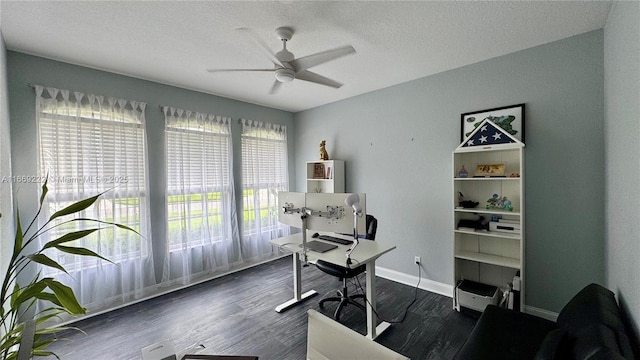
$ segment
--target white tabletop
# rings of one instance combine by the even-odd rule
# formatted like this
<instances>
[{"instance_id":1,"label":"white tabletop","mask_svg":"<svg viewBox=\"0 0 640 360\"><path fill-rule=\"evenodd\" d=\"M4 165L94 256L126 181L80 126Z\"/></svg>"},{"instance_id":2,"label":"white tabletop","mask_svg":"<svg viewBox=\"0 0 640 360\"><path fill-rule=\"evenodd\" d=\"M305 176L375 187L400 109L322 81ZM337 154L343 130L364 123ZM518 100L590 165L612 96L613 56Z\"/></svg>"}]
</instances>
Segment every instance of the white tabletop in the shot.
<instances>
[{"instance_id":1,"label":"white tabletop","mask_svg":"<svg viewBox=\"0 0 640 360\"><path fill-rule=\"evenodd\" d=\"M365 239L360 239L359 244L351 254L352 263L352 267L365 264L396 248L396 246ZM318 241L330 244L337 245L338 247L323 253L320 253L309 250L307 252L309 262L313 263L318 259L342 266L346 266L346 251L352 245L343 245L310 237L316 231L308 231L307 241ZM301 253L302 233L298 233L291 235L271 240L270 243L285 250ZM350 240L354 237L332 233L320 232L319 233Z\"/></svg>"}]
</instances>

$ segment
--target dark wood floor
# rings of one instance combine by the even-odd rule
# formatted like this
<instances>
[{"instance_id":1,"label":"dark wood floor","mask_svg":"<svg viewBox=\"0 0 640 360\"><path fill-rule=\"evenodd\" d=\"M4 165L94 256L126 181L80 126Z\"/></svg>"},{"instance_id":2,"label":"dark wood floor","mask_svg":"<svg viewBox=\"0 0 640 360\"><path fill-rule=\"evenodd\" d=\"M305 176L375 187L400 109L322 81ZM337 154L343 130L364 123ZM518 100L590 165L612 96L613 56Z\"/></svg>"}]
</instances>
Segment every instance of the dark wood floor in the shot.
<instances>
[{"instance_id":1,"label":"dark wood floor","mask_svg":"<svg viewBox=\"0 0 640 360\"><path fill-rule=\"evenodd\" d=\"M141 348L164 339L171 339L177 352L199 344L205 345L207 354L242 355L258 355L261 360L306 359L307 309L314 308L332 317L336 304L329 304L321 311L317 301L326 296L332 296L340 285L338 280L321 272L313 266L303 268L303 290L316 289L319 295L281 314L274 312L274 307L292 297L292 281L291 256L278 260L88 319L72 324L87 333L69 332L60 335L67 339L53 344L50 348L64 360L113 359L141 359ZM403 322L394 324L375 341L413 359L451 359L462 345L475 324L476 318L453 311L450 298L418 289L417 298ZM399 320L414 296L414 288L384 279L377 278L378 311L383 320ZM365 314L352 306L343 311L341 322L362 334L366 333ZM360 282L364 287L364 276Z\"/></svg>"}]
</instances>

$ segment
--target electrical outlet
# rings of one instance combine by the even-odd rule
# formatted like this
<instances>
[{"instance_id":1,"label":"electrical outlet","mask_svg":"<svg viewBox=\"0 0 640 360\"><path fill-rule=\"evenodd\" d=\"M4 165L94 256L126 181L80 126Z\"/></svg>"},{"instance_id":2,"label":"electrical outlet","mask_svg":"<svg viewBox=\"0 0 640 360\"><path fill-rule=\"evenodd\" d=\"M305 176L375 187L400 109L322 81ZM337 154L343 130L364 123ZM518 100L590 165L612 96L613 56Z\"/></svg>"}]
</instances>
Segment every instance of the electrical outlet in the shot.
<instances>
[{"instance_id":1,"label":"electrical outlet","mask_svg":"<svg viewBox=\"0 0 640 360\"><path fill-rule=\"evenodd\" d=\"M414 261L415 263L419 265L421 262L421 258L419 256L415 256Z\"/></svg>"}]
</instances>

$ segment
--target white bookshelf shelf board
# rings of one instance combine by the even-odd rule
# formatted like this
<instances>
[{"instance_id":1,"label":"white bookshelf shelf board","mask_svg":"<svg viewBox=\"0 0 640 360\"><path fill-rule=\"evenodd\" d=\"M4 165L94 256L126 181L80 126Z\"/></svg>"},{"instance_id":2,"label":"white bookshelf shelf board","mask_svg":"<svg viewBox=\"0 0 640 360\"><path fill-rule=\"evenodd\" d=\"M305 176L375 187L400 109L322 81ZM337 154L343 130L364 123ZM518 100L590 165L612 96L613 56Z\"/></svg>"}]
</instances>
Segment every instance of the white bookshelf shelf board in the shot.
<instances>
[{"instance_id":1,"label":"white bookshelf shelf board","mask_svg":"<svg viewBox=\"0 0 640 360\"><path fill-rule=\"evenodd\" d=\"M463 250L458 250L455 254L455 258L473 261L505 267L516 269L520 269L520 261L521 260L517 259L490 254Z\"/></svg>"},{"instance_id":2,"label":"white bookshelf shelf board","mask_svg":"<svg viewBox=\"0 0 640 360\"><path fill-rule=\"evenodd\" d=\"M503 215L516 216L520 216L520 212L515 209L513 210L515 211L508 211L492 209L476 208L455 208L454 211L457 212L461 213L484 214Z\"/></svg>"},{"instance_id":3,"label":"white bookshelf shelf board","mask_svg":"<svg viewBox=\"0 0 640 360\"><path fill-rule=\"evenodd\" d=\"M520 234L513 234L505 232L499 232L495 231L491 232L487 231L481 231L463 230L459 229L457 230L453 230L457 233L463 234L483 236L500 238L518 240L522 239Z\"/></svg>"},{"instance_id":4,"label":"white bookshelf shelf board","mask_svg":"<svg viewBox=\"0 0 640 360\"><path fill-rule=\"evenodd\" d=\"M456 181L520 181L520 177L469 177L465 178L457 177L453 179Z\"/></svg>"}]
</instances>

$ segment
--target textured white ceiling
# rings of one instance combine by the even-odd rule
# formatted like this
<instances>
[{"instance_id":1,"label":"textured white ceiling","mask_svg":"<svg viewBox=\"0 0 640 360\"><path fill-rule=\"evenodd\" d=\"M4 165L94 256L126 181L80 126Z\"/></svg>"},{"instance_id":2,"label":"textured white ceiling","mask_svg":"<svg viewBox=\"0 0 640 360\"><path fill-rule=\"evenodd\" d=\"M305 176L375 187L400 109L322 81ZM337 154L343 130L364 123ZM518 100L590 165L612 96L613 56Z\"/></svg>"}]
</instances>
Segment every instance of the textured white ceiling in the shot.
<instances>
[{"instance_id":1,"label":"textured white ceiling","mask_svg":"<svg viewBox=\"0 0 640 360\"><path fill-rule=\"evenodd\" d=\"M415 79L604 27L611 1L518 1L504 2L412 1L341 2L318 1L262 1L258 2L220 1L187 2L183 1L73 1L69 2L51 1L38 2L1 0L0 4L1 30L8 49L222 96L290 111L300 111ZM206 73L209 68L267 68L273 65L245 34L234 29L247 26L257 32L276 52L282 47L273 30L280 26L291 26L296 33L286 47L298 57L345 45L352 45L358 53L309 69L315 72L343 83L343 88L335 89L298 80L283 85L276 95L267 94L274 80L272 73Z\"/></svg>"}]
</instances>

